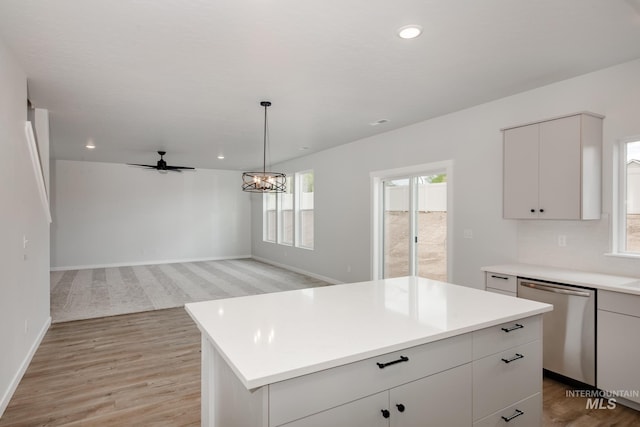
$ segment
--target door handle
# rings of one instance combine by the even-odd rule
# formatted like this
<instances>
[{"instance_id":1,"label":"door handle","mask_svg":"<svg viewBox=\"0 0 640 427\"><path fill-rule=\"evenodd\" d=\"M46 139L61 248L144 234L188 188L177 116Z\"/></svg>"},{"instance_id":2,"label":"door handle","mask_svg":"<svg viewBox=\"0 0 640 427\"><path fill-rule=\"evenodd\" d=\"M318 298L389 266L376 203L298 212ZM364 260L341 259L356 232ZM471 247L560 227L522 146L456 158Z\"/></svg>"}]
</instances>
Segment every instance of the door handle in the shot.
<instances>
[{"instance_id":1,"label":"door handle","mask_svg":"<svg viewBox=\"0 0 640 427\"><path fill-rule=\"evenodd\" d=\"M506 422L508 422L522 415L524 415L524 412L517 409L515 409L515 413L512 415L508 417L502 416L500 417Z\"/></svg>"},{"instance_id":2,"label":"door handle","mask_svg":"<svg viewBox=\"0 0 640 427\"><path fill-rule=\"evenodd\" d=\"M521 329L525 327L521 324L517 324L517 322L514 326L507 328L502 328L500 329L507 333L508 333L514 330Z\"/></svg>"},{"instance_id":3,"label":"door handle","mask_svg":"<svg viewBox=\"0 0 640 427\"><path fill-rule=\"evenodd\" d=\"M400 356L400 358L396 360L384 363L377 362L376 364L377 364L380 369L384 369L385 367L393 365L398 363L405 362L409 361L409 358L405 356Z\"/></svg>"},{"instance_id":4,"label":"door handle","mask_svg":"<svg viewBox=\"0 0 640 427\"><path fill-rule=\"evenodd\" d=\"M524 356L522 354L516 353L514 356L508 359L502 358L501 360L505 363L507 364L520 359L524 358Z\"/></svg>"}]
</instances>

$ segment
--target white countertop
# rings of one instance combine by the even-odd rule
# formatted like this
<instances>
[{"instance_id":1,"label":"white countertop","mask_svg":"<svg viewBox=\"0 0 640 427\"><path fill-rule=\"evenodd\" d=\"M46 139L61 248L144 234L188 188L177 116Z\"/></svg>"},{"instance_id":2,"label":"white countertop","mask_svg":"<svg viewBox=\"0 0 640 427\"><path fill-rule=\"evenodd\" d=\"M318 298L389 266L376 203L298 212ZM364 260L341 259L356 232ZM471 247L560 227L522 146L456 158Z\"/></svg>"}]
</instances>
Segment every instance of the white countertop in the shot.
<instances>
[{"instance_id":1,"label":"white countertop","mask_svg":"<svg viewBox=\"0 0 640 427\"><path fill-rule=\"evenodd\" d=\"M630 294L640 295L640 278L610 275L544 266L524 264L505 264L482 267L482 271L487 271L502 274L523 277L531 279L542 280L562 283Z\"/></svg>"},{"instance_id":2,"label":"white countertop","mask_svg":"<svg viewBox=\"0 0 640 427\"><path fill-rule=\"evenodd\" d=\"M506 296L416 277L405 277L377 281L321 287L186 304L186 309L198 326L242 382L249 389L418 345L423 344L552 310L551 305Z\"/></svg>"}]
</instances>

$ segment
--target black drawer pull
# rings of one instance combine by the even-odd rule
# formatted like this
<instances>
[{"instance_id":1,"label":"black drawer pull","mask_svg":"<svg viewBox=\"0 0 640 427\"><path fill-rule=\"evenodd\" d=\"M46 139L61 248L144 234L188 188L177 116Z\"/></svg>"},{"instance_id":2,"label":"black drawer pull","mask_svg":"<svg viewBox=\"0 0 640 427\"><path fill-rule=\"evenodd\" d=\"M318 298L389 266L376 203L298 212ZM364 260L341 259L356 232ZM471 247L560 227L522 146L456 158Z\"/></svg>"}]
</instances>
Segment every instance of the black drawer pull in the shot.
<instances>
[{"instance_id":1,"label":"black drawer pull","mask_svg":"<svg viewBox=\"0 0 640 427\"><path fill-rule=\"evenodd\" d=\"M509 280L509 278L508 277L493 275L490 276L493 278L505 280Z\"/></svg>"},{"instance_id":2,"label":"black drawer pull","mask_svg":"<svg viewBox=\"0 0 640 427\"><path fill-rule=\"evenodd\" d=\"M396 406L399 412L404 412L405 410L405 406L402 404L396 404Z\"/></svg>"},{"instance_id":3,"label":"black drawer pull","mask_svg":"<svg viewBox=\"0 0 640 427\"><path fill-rule=\"evenodd\" d=\"M506 422L508 422L522 415L524 415L524 412L517 409L515 409L515 413L512 415L508 417L502 416L500 417Z\"/></svg>"},{"instance_id":4,"label":"black drawer pull","mask_svg":"<svg viewBox=\"0 0 640 427\"><path fill-rule=\"evenodd\" d=\"M516 360L524 358L525 357L521 354L516 353L512 358L508 359L502 358L501 360L505 363L510 363Z\"/></svg>"},{"instance_id":5,"label":"black drawer pull","mask_svg":"<svg viewBox=\"0 0 640 427\"><path fill-rule=\"evenodd\" d=\"M382 363L377 362L376 364L377 364L380 369L383 369L388 366L403 362L405 362L409 361L409 358L405 356L400 356L400 358L396 360L390 362Z\"/></svg>"},{"instance_id":6,"label":"black drawer pull","mask_svg":"<svg viewBox=\"0 0 640 427\"><path fill-rule=\"evenodd\" d=\"M516 323L514 326L507 328L502 328L500 329L507 333L512 331L515 330L524 328L524 326Z\"/></svg>"},{"instance_id":7,"label":"black drawer pull","mask_svg":"<svg viewBox=\"0 0 640 427\"><path fill-rule=\"evenodd\" d=\"M382 416L386 419L390 417L390 412L388 410L384 409L385 410L381 410Z\"/></svg>"}]
</instances>

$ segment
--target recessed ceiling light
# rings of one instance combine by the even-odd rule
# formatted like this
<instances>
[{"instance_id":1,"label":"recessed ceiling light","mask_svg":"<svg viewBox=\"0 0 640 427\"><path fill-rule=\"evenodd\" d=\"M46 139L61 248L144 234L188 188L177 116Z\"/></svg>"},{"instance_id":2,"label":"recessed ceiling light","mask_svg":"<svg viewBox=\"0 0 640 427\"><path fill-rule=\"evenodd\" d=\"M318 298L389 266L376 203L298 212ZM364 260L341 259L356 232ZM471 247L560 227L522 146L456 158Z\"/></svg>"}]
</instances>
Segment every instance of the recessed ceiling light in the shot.
<instances>
[{"instance_id":1,"label":"recessed ceiling light","mask_svg":"<svg viewBox=\"0 0 640 427\"><path fill-rule=\"evenodd\" d=\"M298 149L301 151L305 151L309 149L309 147L307 146L303 146Z\"/></svg>"},{"instance_id":2,"label":"recessed ceiling light","mask_svg":"<svg viewBox=\"0 0 640 427\"><path fill-rule=\"evenodd\" d=\"M389 122L389 120L387 119L382 119L369 123L371 126L375 126Z\"/></svg>"},{"instance_id":3,"label":"recessed ceiling light","mask_svg":"<svg viewBox=\"0 0 640 427\"><path fill-rule=\"evenodd\" d=\"M412 39L418 37L422 32L422 27L418 25L407 25L398 29L397 34L398 32L398 36L404 39Z\"/></svg>"},{"instance_id":4,"label":"recessed ceiling light","mask_svg":"<svg viewBox=\"0 0 640 427\"><path fill-rule=\"evenodd\" d=\"M223 155L218 155L217 158L221 160L225 158L225 156Z\"/></svg>"},{"instance_id":5,"label":"recessed ceiling light","mask_svg":"<svg viewBox=\"0 0 640 427\"><path fill-rule=\"evenodd\" d=\"M85 146L87 149L91 149L91 150L96 148L96 147L93 141L91 140L89 140Z\"/></svg>"}]
</instances>

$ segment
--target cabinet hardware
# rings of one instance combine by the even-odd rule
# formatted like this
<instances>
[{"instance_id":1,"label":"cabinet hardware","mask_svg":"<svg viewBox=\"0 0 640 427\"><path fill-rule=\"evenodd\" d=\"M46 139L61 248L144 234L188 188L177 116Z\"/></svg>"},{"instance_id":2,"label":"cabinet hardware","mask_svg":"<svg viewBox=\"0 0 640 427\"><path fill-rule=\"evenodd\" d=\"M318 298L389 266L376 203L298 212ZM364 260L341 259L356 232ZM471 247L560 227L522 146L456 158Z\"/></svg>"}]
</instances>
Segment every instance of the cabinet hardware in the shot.
<instances>
[{"instance_id":1,"label":"cabinet hardware","mask_svg":"<svg viewBox=\"0 0 640 427\"><path fill-rule=\"evenodd\" d=\"M492 278L500 279L504 280L508 280L509 278L507 277L495 275L491 275Z\"/></svg>"},{"instance_id":2,"label":"cabinet hardware","mask_svg":"<svg viewBox=\"0 0 640 427\"><path fill-rule=\"evenodd\" d=\"M525 357L521 354L516 353L512 358L508 359L502 358L501 360L505 363L510 363L516 360L524 358Z\"/></svg>"},{"instance_id":3,"label":"cabinet hardware","mask_svg":"<svg viewBox=\"0 0 640 427\"><path fill-rule=\"evenodd\" d=\"M384 409L382 411L381 409L382 416L386 419L390 417L390 412L388 410Z\"/></svg>"},{"instance_id":4,"label":"cabinet hardware","mask_svg":"<svg viewBox=\"0 0 640 427\"><path fill-rule=\"evenodd\" d=\"M535 209L531 209L530 211L531 213L535 213Z\"/></svg>"},{"instance_id":5,"label":"cabinet hardware","mask_svg":"<svg viewBox=\"0 0 640 427\"><path fill-rule=\"evenodd\" d=\"M396 360L390 362L382 363L378 362L376 363L380 369L383 369L388 366L403 362L405 362L409 361L409 358L405 356L400 356L400 358Z\"/></svg>"},{"instance_id":6,"label":"cabinet hardware","mask_svg":"<svg viewBox=\"0 0 640 427\"><path fill-rule=\"evenodd\" d=\"M512 415L508 417L502 416L500 417L506 422L508 422L519 416L524 415L524 412L517 409L515 409L515 413Z\"/></svg>"},{"instance_id":7,"label":"cabinet hardware","mask_svg":"<svg viewBox=\"0 0 640 427\"><path fill-rule=\"evenodd\" d=\"M511 331L519 329L524 328L524 326L516 323L514 326L507 328L502 328L500 329L507 333L511 332Z\"/></svg>"},{"instance_id":8,"label":"cabinet hardware","mask_svg":"<svg viewBox=\"0 0 640 427\"><path fill-rule=\"evenodd\" d=\"M544 213L544 209L540 209L539 211L540 213Z\"/></svg>"},{"instance_id":9,"label":"cabinet hardware","mask_svg":"<svg viewBox=\"0 0 640 427\"><path fill-rule=\"evenodd\" d=\"M405 406L402 404L396 404L396 406L399 412L404 412L405 410Z\"/></svg>"}]
</instances>

